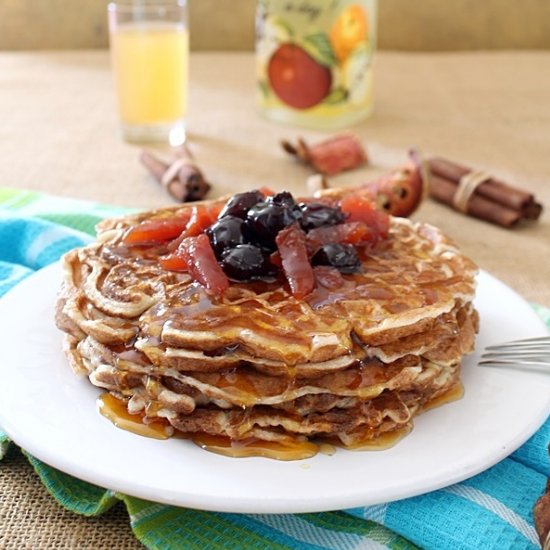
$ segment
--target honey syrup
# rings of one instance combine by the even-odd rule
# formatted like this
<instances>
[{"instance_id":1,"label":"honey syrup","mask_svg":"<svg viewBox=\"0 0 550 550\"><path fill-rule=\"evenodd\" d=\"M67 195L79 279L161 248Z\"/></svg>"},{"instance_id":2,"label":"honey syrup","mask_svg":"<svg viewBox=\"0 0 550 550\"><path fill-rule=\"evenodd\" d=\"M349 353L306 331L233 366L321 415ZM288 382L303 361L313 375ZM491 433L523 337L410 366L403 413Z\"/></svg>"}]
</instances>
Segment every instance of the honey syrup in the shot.
<instances>
[{"instance_id":1,"label":"honey syrup","mask_svg":"<svg viewBox=\"0 0 550 550\"><path fill-rule=\"evenodd\" d=\"M159 419L146 424L141 414L133 415L128 412L126 402L115 397L108 393L104 393L98 399L98 407L100 413L117 427L135 434L161 440L170 438L173 434L174 430L168 422L162 419Z\"/></svg>"},{"instance_id":2,"label":"honey syrup","mask_svg":"<svg viewBox=\"0 0 550 550\"><path fill-rule=\"evenodd\" d=\"M446 392L441 395L430 400L422 406L422 412L424 412L448 403L461 399L464 395L464 388L463 383L459 382L454 385Z\"/></svg>"},{"instance_id":3,"label":"honey syrup","mask_svg":"<svg viewBox=\"0 0 550 550\"><path fill-rule=\"evenodd\" d=\"M224 436L214 436L202 433L203 434L194 434L190 438L195 444L208 451L235 458L250 457L262 457L285 461L298 460L310 458L317 454L320 449L317 444L307 441L294 441L290 442L272 441L268 441L252 438L236 441Z\"/></svg>"},{"instance_id":4,"label":"honey syrup","mask_svg":"<svg viewBox=\"0 0 550 550\"><path fill-rule=\"evenodd\" d=\"M392 447L411 432L412 424L374 438L369 437L362 441L346 446L332 440L328 441L289 440L283 441L266 441L251 437L241 440L234 440L225 436L202 433L186 434L174 430L166 420L158 419L145 424L143 414L133 415L128 412L126 401L117 398L108 393L104 393L98 399L99 412L119 428L136 434L157 439L167 439L173 436L188 439L203 449L218 454L234 458L253 457L261 457L284 461L309 459L319 453L333 455L336 451L336 447L341 447L351 451L381 451ZM423 412L462 398L464 391L462 383L457 383L450 390L426 403L422 408Z\"/></svg>"}]
</instances>

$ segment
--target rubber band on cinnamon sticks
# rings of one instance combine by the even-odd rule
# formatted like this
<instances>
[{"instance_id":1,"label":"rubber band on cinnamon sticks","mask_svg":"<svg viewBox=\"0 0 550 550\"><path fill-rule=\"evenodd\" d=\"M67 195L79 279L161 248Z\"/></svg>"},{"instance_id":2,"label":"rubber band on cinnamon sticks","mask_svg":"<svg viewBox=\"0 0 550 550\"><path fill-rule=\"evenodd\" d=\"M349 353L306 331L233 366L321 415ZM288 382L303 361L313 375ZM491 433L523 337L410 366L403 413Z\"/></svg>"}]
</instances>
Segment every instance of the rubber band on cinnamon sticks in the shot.
<instances>
[{"instance_id":1,"label":"rubber band on cinnamon sticks","mask_svg":"<svg viewBox=\"0 0 550 550\"><path fill-rule=\"evenodd\" d=\"M187 148L183 148L178 151L178 157L169 164L158 158L149 151L142 151L140 155L140 161L155 180L163 186L172 197L181 202L190 202L204 199L211 187L204 177L202 172L196 164L191 154Z\"/></svg>"},{"instance_id":2,"label":"rubber band on cinnamon sticks","mask_svg":"<svg viewBox=\"0 0 550 550\"><path fill-rule=\"evenodd\" d=\"M523 220L538 220L542 211L542 205L536 201L532 193L517 188L483 172L478 172L443 158L438 157L427 160L430 173L429 184L429 193L432 198L467 214L507 228L513 227Z\"/></svg>"}]
</instances>

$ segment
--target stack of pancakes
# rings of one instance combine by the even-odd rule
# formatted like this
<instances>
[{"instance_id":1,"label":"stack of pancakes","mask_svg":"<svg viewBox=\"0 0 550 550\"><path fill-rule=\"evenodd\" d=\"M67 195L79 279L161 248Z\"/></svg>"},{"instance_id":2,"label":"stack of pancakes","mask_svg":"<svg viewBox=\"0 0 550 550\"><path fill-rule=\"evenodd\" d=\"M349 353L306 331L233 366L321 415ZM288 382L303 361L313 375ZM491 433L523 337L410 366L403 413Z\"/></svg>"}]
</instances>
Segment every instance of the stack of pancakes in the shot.
<instances>
[{"instance_id":1,"label":"stack of pancakes","mask_svg":"<svg viewBox=\"0 0 550 550\"><path fill-rule=\"evenodd\" d=\"M74 369L87 375L91 382L124 401L128 411L147 423L162 418L182 433L227 437L230 442L263 441L287 444L321 439L353 448L411 428L413 416L460 386L460 361L472 348L479 321L473 305L476 268L437 228L399 218L392 218L389 238L362 256L361 272L343 276L345 282L336 288L321 277L315 290L301 302L292 296L282 280L268 282L232 283L222 298L211 296L187 274L167 271L159 266L158 257L167 252L166 245L127 248L122 239L129 228L145 220L162 219L177 215L177 207L108 221L99 224L97 243L67 253L63 261L65 275L56 317L59 328L66 332L66 353Z\"/></svg>"}]
</instances>

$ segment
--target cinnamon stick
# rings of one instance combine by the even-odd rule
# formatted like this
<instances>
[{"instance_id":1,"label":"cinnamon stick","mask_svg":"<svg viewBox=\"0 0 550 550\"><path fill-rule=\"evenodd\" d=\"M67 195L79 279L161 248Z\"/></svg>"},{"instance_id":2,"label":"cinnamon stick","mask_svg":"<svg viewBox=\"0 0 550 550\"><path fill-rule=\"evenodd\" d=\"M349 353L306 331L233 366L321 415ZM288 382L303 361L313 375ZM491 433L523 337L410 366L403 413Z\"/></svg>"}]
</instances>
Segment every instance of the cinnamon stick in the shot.
<instances>
[{"instance_id":1,"label":"cinnamon stick","mask_svg":"<svg viewBox=\"0 0 550 550\"><path fill-rule=\"evenodd\" d=\"M153 178L159 182L160 182L169 165L166 163L160 160L149 152L144 150L140 154L139 160L145 167Z\"/></svg>"},{"instance_id":2,"label":"cinnamon stick","mask_svg":"<svg viewBox=\"0 0 550 550\"><path fill-rule=\"evenodd\" d=\"M534 521L536 530L542 547L545 549L550 547L550 478L547 478L546 491L536 502L533 511ZM550 444L547 448L550 454Z\"/></svg>"},{"instance_id":3,"label":"cinnamon stick","mask_svg":"<svg viewBox=\"0 0 550 550\"><path fill-rule=\"evenodd\" d=\"M522 217L520 210L515 210L491 201L480 195L474 194L471 198L467 206L467 213L477 218L494 223L503 227L509 228L514 226L519 222ZM438 201L447 205L452 205L457 186L454 182L437 176L432 173L430 180L429 194L433 198Z\"/></svg>"},{"instance_id":4,"label":"cinnamon stick","mask_svg":"<svg viewBox=\"0 0 550 550\"><path fill-rule=\"evenodd\" d=\"M536 202L532 193L519 189L496 178L491 177L477 187L471 200L472 204L476 197L481 197L495 205L501 205L507 209L519 212L519 219L537 220L542 211L542 205ZM446 180L457 186L462 178L473 170L440 157L435 157L428 161L431 175ZM506 223L495 222L510 228L509 216L503 216L500 210L496 214L492 213L491 218L496 217ZM476 205L473 209L479 212L479 200ZM475 215L471 208L469 205L468 212ZM448 204L452 204L452 197Z\"/></svg>"},{"instance_id":5,"label":"cinnamon stick","mask_svg":"<svg viewBox=\"0 0 550 550\"><path fill-rule=\"evenodd\" d=\"M202 200L211 188L210 184L206 181L201 171L194 162L191 155L187 149L181 149L178 157L170 164L166 163L147 151L142 151L140 155L140 161L154 178L159 183L164 187L172 197L181 202L188 202Z\"/></svg>"},{"instance_id":6,"label":"cinnamon stick","mask_svg":"<svg viewBox=\"0 0 550 550\"><path fill-rule=\"evenodd\" d=\"M533 512L535 520L535 525L540 542L542 548L547 548L550 544L550 479L547 484L546 493L538 499Z\"/></svg>"}]
</instances>

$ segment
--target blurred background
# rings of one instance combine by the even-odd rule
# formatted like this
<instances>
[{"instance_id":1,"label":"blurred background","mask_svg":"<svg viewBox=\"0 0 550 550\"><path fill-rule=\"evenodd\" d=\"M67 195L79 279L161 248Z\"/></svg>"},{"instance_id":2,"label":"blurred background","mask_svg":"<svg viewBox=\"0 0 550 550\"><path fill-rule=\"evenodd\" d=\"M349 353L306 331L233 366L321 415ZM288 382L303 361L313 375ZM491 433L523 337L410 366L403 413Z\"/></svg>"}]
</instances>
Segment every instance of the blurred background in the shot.
<instances>
[{"instance_id":1,"label":"blurred background","mask_svg":"<svg viewBox=\"0 0 550 550\"><path fill-rule=\"evenodd\" d=\"M379 37L378 44L380 49L418 51L492 49L550 49L550 0L379 0ZM109 0L0 0L0 12L2 16L2 32L0 36L0 50L102 48L107 46L106 6ZM195 50L252 50L254 43L254 15L256 0L189 0L191 48Z\"/></svg>"}]
</instances>

